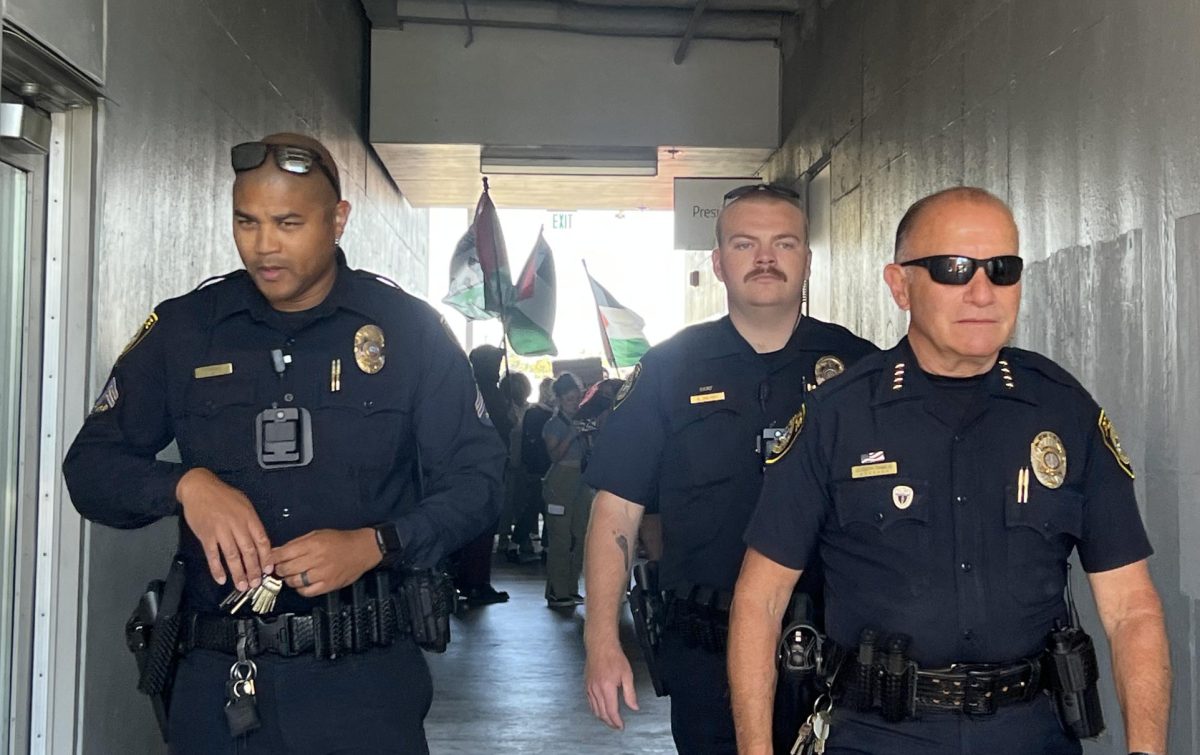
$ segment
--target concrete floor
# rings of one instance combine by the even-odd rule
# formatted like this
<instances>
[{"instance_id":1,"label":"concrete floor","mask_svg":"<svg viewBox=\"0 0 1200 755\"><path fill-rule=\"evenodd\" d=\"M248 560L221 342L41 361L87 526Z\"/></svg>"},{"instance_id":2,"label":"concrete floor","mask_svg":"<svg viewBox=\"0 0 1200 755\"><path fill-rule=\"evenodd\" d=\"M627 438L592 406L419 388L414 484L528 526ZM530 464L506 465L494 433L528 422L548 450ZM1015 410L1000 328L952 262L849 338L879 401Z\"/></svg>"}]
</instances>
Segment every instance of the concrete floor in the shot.
<instances>
[{"instance_id":1,"label":"concrete floor","mask_svg":"<svg viewBox=\"0 0 1200 755\"><path fill-rule=\"evenodd\" d=\"M634 665L640 712L627 712L624 732L612 731L591 715L583 688L583 640L584 608L549 610L543 596L545 573L540 564L517 566L496 560L492 583L512 596L507 603L472 609L452 622L452 642L444 655L427 654L434 680L434 702L425 723L430 749L434 755L461 753L497 755L511 754L614 753L642 754L675 752L669 728L669 699L654 697L627 614L622 627L622 642Z\"/></svg>"}]
</instances>

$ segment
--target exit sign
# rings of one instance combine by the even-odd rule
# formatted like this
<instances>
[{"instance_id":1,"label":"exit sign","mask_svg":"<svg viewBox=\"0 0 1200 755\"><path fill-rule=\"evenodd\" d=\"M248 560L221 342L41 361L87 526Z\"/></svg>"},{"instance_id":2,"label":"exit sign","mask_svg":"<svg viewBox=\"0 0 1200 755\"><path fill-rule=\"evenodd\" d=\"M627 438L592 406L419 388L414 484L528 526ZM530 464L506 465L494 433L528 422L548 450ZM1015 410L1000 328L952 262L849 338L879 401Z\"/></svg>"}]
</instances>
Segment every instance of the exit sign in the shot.
<instances>
[{"instance_id":1,"label":"exit sign","mask_svg":"<svg viewBox=\"0 0 1200 755\"><path fill-rule=\"evenodd\" d=\"M557 230L568 230L572 228L573 213L552 213L552 229Z\"/></svg>"}]
</instances>

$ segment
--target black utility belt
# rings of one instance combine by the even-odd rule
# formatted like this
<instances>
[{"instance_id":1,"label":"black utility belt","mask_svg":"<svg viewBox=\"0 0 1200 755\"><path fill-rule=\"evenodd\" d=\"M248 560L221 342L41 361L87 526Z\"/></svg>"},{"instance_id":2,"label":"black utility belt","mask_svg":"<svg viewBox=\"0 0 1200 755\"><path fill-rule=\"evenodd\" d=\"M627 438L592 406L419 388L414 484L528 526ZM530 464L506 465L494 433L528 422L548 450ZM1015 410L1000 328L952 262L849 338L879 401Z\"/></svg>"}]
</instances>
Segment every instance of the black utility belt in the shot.
<instances>
[{"instance_id":1,"label":"black utility belt","mask_svg":"<svg viewBox=\"0 0 1200 755\"><path fill-rule=\"evenodd\" d=\"M196 648L237 655L239 642L245 637L245 657L250 658L269 653L290 657L311 653L319 659L332 659L345 654L365 652L374 648L390 646L397 639L409 636L411 623L404 603L391 596L381 600L372 598L353 605L335 605L314 608L310 614L285 613L271 616L236 617L208 614L186 614L181 630L181 650L186 653Z\"/></svg>"},{"instance_id":2,"label":"black utility belt","mask_svg":"<svg viewBox=\"0 0 1200 755\"><path fill-rule=\"evenodd\" d=\"M666 616L665 626L667 630L679 633L687 647L698 647L708 652L719 653L726 652L729 622L729 610L733 596L730 591L704 586L695 586L678 592L670 591L665 594Z\"/></svg>"},{"instance_id":3,"label":"black utility belt","mask_svg":"<svg viewBox=\"0 0 1200 755\"><path fill-rule=\"evenodd\" d=\"M992 715L998 708L1031 701L1047 687L1042 670L1042 655L1037 655L1009 664L956 664L940 669L921 669L911 660L899 667L885 663L863 666L853 654L839 648L846 656L834 684L834 694L840 705L863 712L877 711L887 720L895 722L933 712L953 712L971 715Z\"/></svg>"}]
</instances>

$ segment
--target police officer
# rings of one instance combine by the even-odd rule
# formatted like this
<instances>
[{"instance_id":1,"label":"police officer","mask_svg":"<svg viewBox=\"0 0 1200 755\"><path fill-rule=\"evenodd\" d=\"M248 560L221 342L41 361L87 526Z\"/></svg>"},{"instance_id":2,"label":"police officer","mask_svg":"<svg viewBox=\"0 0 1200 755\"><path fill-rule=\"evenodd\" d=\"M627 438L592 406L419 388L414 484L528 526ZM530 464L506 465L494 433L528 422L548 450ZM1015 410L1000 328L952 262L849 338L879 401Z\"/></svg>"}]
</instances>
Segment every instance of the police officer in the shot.
<instances>
[{"instance_id":1,"label":"police officer","mask_svg":"<svg viewBox=\"0 0 1200 755\"><path fill-rule=\"evenodd\" d=\"M735 745L725 669L724 643L728 604L744 549L741 537L760 489L765 451L800 404L807 390L876 348L843 328L801 315L803 291L810 264L806 220L795 193L781 186L751 185L730 192L717 222L717 247L712 254L713 273L725 284L729 314L718 321L691 326L648 352L617 395L615 409L599 436L584 477L597 490L586 548L587 620L585 629L587 694L593 713L612 728L623 727L617 691L631 709L638 708L631 667L618 642L618 612L635 552L638 527L645 510L660 513L663 545L660 587L668 593L668 620L661 652L664 681L671 698L672 733L680 753L732 753Z\"/></svg>"},{"instance_id":2,"label":"police officer","mask_svg":"<svg viewBox=\"0 0 1200 755\"><path fill-rule=\"evenodd\" d=\"M1145 562L1151 551L1135 502L1132 467L1108 416L1072 376L1044 356L1007 346L1017 318L1022 268L1017 229L1007 205L983 190L959 186L914 203L897 228L895 261L885 267L885 278L898 307L911 313L908 335L893 348L864 360L828 388L813 393L795 422L800 431L777 449L745 541L749 545L734 600L729 664L740 751L768 752L772 669L780 606L808 560L818 553L825 570L826 622L831 648L834 702L825 752L899 754L1080 753L1080 744L1057 720L1095 719L1095 711L1059 706L1075 679L1052 663L1073 620L1064 597L1070 551L1077 550L1112 648L1114 674L1130 751L1164 753L1170 676L1162 609ZM1087 661L1092 681L1073 698L1097 700L1094 689L1095 663Z\"/></svg>"},{"instance_id":3,"label":"police officer","mask_svg":"<svg viewBox=\"0 0 1200 755\"><path fill-rule=\"evenodd\" d=\"M170 749L179 753L427 752L422 722L431 700L431 677L394 594L406 567L429 567L492 523L504 451L482 408L466 358L430 307L370 273L350 269L338 244L351 208L341 196L337 166L323 145L302 135L278 134L234 147L233 233L244 268L159 305L121 356L65 460L64 471L73 502L86 519L117 528L137 528L173 514L180 517L180 557L186 566L180 660L169 715ZM258 587L279 589L277 601L248 601L232 615L224 599ZM155 459L173 439L177 442L181 463Z\"/></svg>"}]
</instances>

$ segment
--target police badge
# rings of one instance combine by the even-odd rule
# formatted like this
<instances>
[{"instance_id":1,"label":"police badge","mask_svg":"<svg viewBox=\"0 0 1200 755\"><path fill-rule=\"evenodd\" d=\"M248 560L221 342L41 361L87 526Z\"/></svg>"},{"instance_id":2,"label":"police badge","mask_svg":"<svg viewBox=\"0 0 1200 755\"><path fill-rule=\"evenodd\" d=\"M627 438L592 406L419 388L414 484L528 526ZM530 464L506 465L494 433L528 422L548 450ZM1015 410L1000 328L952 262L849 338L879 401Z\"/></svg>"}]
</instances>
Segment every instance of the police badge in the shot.
<instances>
[{"instance_id":1,"label":"police badge","mask_svg":"<svg viewBox=\"0 0 1200 755\"><path fill-rule=\"evenodd\" d=\"M1067 473L1067 457L1064 445L1061 440L1054 432L1044 431L1038 434L1031 444L1031 466L1036 479L1044 486L1050 489L1058 489L1063 483Z\"/></svg>"},{"instance_id":2,"label":"police badge","mask_svg":"<svg viewBox=\"0 0 1200 755\"><path fill-rule=\"evenodd\" d=\"M354 354L356 363L360 370L367 374L377 374L384 366L386 358L384 332L376 325L370 324L360 327L354 336Z\"/></svg>"},{"instance_id":3,"label":"police badge","mask_svg":"<svg viewBox=\"0 0 1200 755\"><path fill-rule=\"evenodd\" d=\"M805 420L806 407L802 405L798 412L791 418L786 428L776 441L770 455L765 459L765 464L770 465L778 461L789 451L802 428Z\"/></svg>"},{"instance_id":4,"label":"police badge","mask_svg":"<svg viewBox=\"0 0 1200 755\"><path fill-rule=\"evenodd\" d=\"M822 384L826 381L841 374L845 370L845 365L838 357L831 355L826 355L817 360L815 367L815 381L818 386Z\"/></svg>"}]
</instances>

